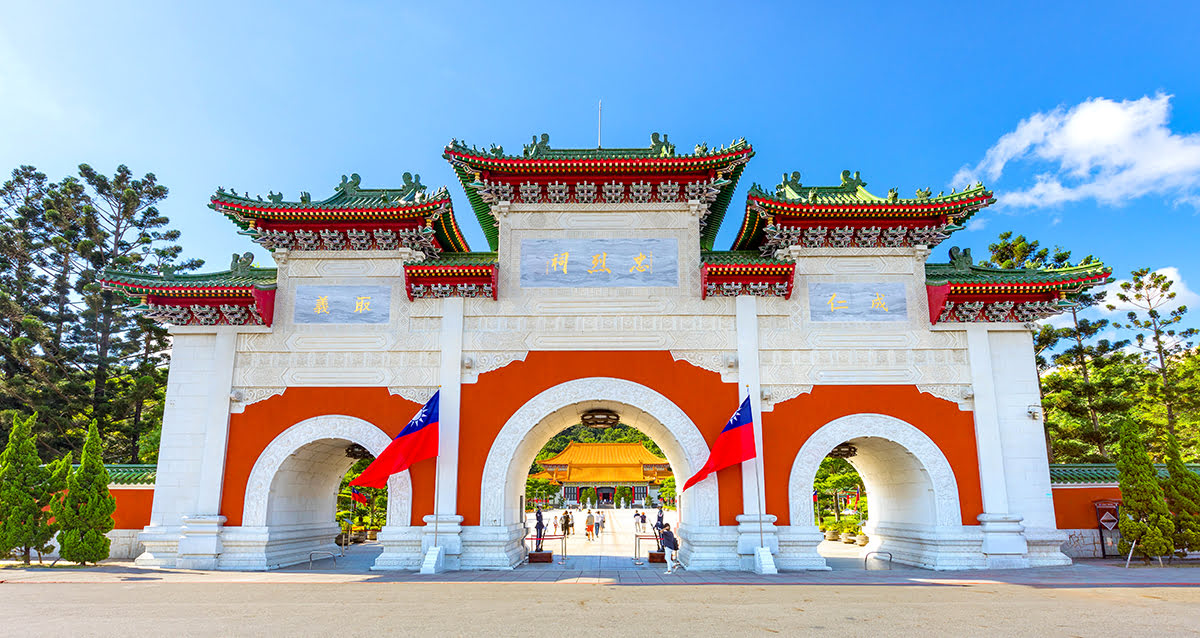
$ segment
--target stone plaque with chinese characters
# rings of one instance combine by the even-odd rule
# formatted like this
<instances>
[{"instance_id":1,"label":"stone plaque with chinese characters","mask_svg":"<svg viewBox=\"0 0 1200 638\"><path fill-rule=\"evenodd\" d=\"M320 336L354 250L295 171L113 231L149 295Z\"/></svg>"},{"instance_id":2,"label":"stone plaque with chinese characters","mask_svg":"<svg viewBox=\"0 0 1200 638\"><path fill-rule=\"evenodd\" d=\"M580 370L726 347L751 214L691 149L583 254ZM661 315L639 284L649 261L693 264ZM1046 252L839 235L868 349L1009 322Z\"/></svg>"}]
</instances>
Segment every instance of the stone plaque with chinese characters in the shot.
<instances>
[{"instance_id":1,"label":"stone plaque with chinese characters","mask_svg":"<svg viewBox=\"0 0 1200 638\"><path fill-rule=\"evenodd\" d=\"M302 324L387 324L390 319L390 303L391 287L385 286L298 285L296 289L293 323Z\"/></svg>"},{"instance_id":2,"label":"stone plaque with chinese characters","mask_svg":"<svg viewBox=\"0 0 1200 638\"><path fill-rule=\"evenodd\" d=\"M851 321L856 322L904 322L908 320L907 311L906 289L903 283L809 283L808 288L811 322Z\"/></svg>"},{"instance_id":3,"label":"stone plaque with chinese characters","mask_svg":"<svg viewBox=\"0 0 1200 638\"><path fill-rule=\"evenodd\" d=\"M646 238L639 239L522 239L521 245L520 282L522 287L532 288L660 287L678 287L679 273L678 242L672 238Z\"/></svg>"}]
</instances>

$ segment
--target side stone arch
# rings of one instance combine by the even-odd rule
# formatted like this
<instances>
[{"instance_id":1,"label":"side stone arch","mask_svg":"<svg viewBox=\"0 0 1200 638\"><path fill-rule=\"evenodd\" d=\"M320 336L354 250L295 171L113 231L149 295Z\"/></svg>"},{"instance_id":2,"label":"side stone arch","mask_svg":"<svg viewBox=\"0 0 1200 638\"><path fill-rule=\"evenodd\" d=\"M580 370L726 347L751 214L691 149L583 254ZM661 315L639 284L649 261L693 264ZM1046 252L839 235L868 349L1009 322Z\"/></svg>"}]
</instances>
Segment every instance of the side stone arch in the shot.
<instances>
[{"instance_id":1,"label":"side stone arch","mask_svg":"<svg viewBox=\"0 0 1200 638\"><path fill-rule=\"evenodd\" d=\"M914 457L926 474L933 492L933 520L929 522L938 527L957 528L962 526L960 502L956 478L946 457L929 437L914 426L898 418L880 414L864 413L840 417L819 428L803 445L795 458L789 480L789 515L793 526L810 525L814 518L812 503L812 486L821 462L836 445L857 439L882 439L898 445Z\"/></svg>"},{"instance_id":2,"label":"side stone arch","mask_svg":"<svg viewBox=\"0 0 1200 638\"><path fill-rule=\"evenodd\" d=\"M272 483L286 460L309 444L324 440L344 440L361 445L377 457L391 441L391 437L372 423L355 417L343 415L323 415L304 420L290 427L270 442L255 462L247 483L243 512L243 527L259 527L267 525L268 507ZM390 525L408 525L411 518L412 490L409 471L392 475L388 482L388 504L387 519Z\"/></svg>"},{"instance_id":3,"label":"side stone arch","mask_svg":"<svg viewBox=\"0 0 1200 638\"><path fill-rule=\"evenodd\" d=\"M687 477L704 465L710 449L696 426L682 409L662 394L650 388L628 380L606 377L594 377L568 381L543 391L524 404L510 417L494 440L487 457L482 476L480 526L502 527L517 524L513 513L519 509L516 490L512 489L527 471L536 453L549 437L563 428L580 413L579 406L614 404L631 408L634 414L629 424L651 437L666 455L676 477ZM718 484L714 474L680 496L680 506L684 524L705 527L719 526Z\"/></svg>"}]
</instances>

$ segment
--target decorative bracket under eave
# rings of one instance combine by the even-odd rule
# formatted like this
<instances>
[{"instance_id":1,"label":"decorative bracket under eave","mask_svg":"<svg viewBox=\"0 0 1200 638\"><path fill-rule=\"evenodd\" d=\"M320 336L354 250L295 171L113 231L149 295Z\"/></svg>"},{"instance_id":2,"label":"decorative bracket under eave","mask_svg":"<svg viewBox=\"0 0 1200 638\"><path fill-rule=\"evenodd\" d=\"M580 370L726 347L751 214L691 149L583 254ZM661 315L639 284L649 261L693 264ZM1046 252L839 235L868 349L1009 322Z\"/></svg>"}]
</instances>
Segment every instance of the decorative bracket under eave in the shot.
<instances>
[{"instance_id":1,"label":"decorative bracket under eave","mask_svg":"<svg viewBox=\"0 0 1200 638\"><path fill-rule=\"evenodd\" d=\"M743 295L790 298L792 293L795 274L795 264L721 264L703 263L701 267L701 294L703 299L713 296L734 296Z\"/></svg>"}]
</instances>

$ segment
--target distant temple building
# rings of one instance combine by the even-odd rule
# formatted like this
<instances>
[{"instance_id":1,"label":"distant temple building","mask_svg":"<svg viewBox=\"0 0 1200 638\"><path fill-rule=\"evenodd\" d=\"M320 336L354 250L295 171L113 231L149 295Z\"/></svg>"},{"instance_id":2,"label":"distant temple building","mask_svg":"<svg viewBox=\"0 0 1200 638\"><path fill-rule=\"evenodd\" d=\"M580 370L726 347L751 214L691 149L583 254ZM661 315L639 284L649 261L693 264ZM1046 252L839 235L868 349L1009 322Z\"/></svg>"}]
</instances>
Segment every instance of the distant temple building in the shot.
<instances>
[{"instance_id":1,"label":"distant temple building","mask_svg":"<svg viewBox=\"0 0 1200 638\"><path fill-rule=\"evenodd\" d=\"M672 476L669 464L666 459L653 454L640 443L589 443L571 442L564 450L555 456L539 462L545 471L530 475L530 479L546 479L561 486L560 497L568 503L578 503L580 488L593 488L595 492L594 502L605 505L614 503L617 487L631 487L634 501L640 505L649 495L657 504L658 490L662 481Z\"/></svg>"}]
</instances>

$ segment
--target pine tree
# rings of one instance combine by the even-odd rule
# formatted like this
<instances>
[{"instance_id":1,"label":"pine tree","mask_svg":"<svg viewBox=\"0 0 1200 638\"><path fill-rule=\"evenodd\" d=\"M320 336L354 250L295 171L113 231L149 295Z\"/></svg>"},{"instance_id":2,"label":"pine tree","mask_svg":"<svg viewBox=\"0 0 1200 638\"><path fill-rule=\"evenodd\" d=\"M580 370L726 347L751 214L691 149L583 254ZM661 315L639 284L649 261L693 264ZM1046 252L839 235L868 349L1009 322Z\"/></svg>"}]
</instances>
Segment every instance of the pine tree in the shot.
<instances>
[{"instance_id":1,"label":"pine tree","mask_svg":"<svg viewBox=\"0 0 1200 638\"><path fill-rule=\"evenodd\" d=\"M50 505L54 495L52 480L58 473L43 465L38 455L33 430L37 414L24 419L15 417L4 452L0 456L0 557L18 549L26 566L30 563L32 552L44 553L50 550L48 545L55 532L50 522L50 513L45 509Z\"/></svg>"},{"instance_id":2,"label":"pine tree","mask_svg":"<svg viewBox=\"0 0 1200 638\"><path fill-rule=\"evenodd\" d=\"M110 540L105 534L115 526L112 515L115 510L115 500L108 491L109 476L103 464L100 439L97 426L93 423L89 428L88 435L82 453L79 468L69 477L65 496L56 503L54 514L61 528L59 539L61 546L60 555L67 560L79 563L96 563L108 557L110 549Z\"/></svg>"},{"instance_id":3,"label":"pine tree","mask_svg":"<svg viewBox=\"0 0 1200 638\"><path fill-rule=\"evenodd\" d=\"M1133 549L1135 554L1147 559L1172 553L1174 526L1154 467L1133 419L1125 419L1121 425L1120 448L1117 463L1122 500L1119 519L1121 538L1118 551L1125 555Z\"/></svg>"},{"instance_id":4,"label":"pine tree","mask_svg":"<svg viewBox=\"0 0 1200 638\"><path fill-rule=\"evenodd\" d=\"M1122 282L1116 298L1136 310L1127 312L1127 324L1113 323L1115 327L1135 331L1136 346L1143 352L1144 359L1154 374L1149 375L1144 391L1147 397L1165 407L1165 433L1160 431L1153 444L1156 449L1162 449L1166 434L1177 435L1176 428L1179 413L1195 403L1196 399L1182 391L1191 369L1179 364L1192 346L1187 340L1197 335L1196 328L1180 329L1174 327L1181 323L1188 310L1183 304L1171 309L1177 294L1172 288L1175 283L1165 275L1142 268L1132 272L1131 281ZM1108 310L1118 310L1114 304L1108 304Z\"/></svg>"},{"instance_id":5,"label":"pine tree","mask_svg":"<svg viewBox=\"0 0 1200 638\"><path fill-rule=\"evenodd\" d=\"M1172 514L1175 527L1174 536L1174 548L1183 555L1190 551L1200 551L1200 477L1187 468L1182 460L1178 441L1174 434L1168 434L1166 453L1166 463L1169 475L1162 483L1167 506Z\"/></svg>"}]
</instances>

